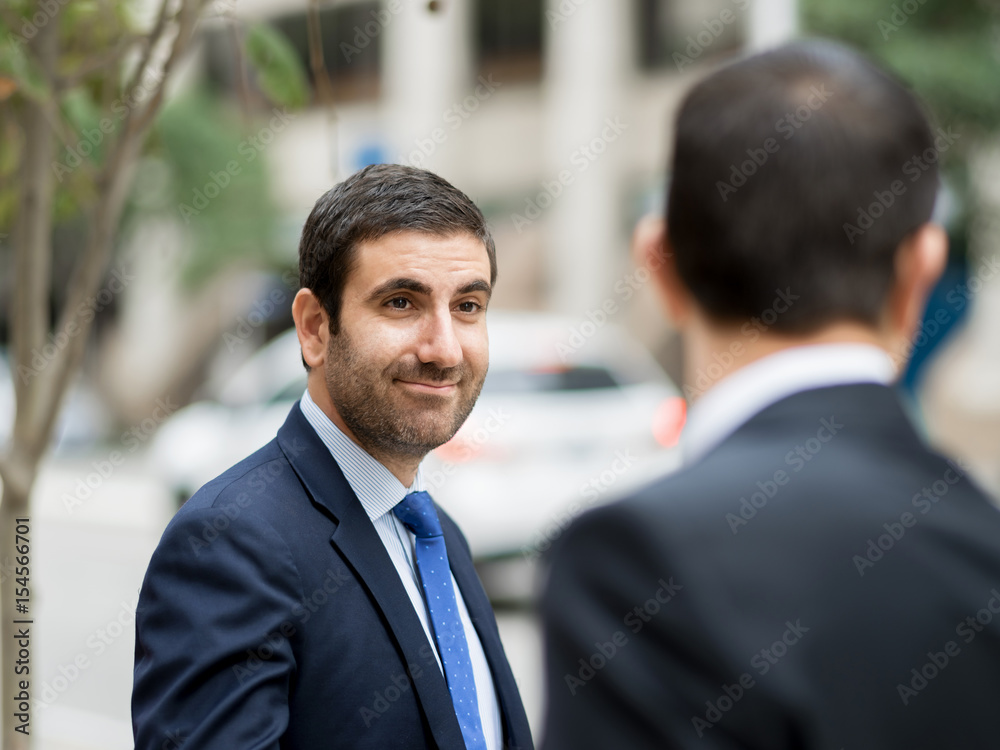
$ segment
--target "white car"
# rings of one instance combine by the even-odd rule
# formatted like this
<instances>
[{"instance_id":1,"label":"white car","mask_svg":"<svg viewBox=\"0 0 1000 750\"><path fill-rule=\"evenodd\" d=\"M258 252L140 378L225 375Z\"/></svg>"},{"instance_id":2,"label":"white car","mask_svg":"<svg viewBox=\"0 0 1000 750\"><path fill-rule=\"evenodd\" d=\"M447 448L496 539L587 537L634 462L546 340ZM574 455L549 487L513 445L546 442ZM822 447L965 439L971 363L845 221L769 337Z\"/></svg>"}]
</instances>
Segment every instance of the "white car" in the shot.
<instances>
[{"instance_id":1,"label":"white car","mask_svg":"<svg viewBox=\"0 0 1000 750\"><path fill-rule=\"evenodd\" d=\"M64 455L91 450L95 444L107 439L113 434L113 424L97 392L80 374L71 385L64 399L52 436L53 454ZM0 349L0 449L12 438L16 404L14 379L15 375L5 352Z\"/></svg>"},{"instance_id":2,"label":"white car","mask_svg":"<svg viewBox=\"0 0 1000 750\"><path fill-rule=\"evenodd\" d=\"M520 555L534 560L574 517L589 507L611 500L677 467L680 459L675 447L686 415L684 398L647 351L620 327L607 324L594 330L589 339L571 335L582 327L579 320L550 315L511 313L489 317L491 365L482 393L470 417L452 440L432 453L423 466L429 491L462 527L478 557Z\"/></svg>"},{"instance_id":3,"label":"white car","mask_svg":"<svg viewBox=\"0 0 1000 750\"><path fill-rule=\"evenodd\" d=\"M303 393L306 383L306 374L301 361L300 347L294 327L273 339L254 353L230 376L209 384L205 390L209 397L186 406L175 413L155 432L147 458L150 470L161 477L180 503L186 500L200 487L269 442L284 422L292 405Z\"/></svg>"},{"instance_id":4,"label":"white car","mask_svg":"<svg viewBox=\"0 0 1000 750\"><path fill-rule=\"evenodd\" d=\"M589 327L571 318L547 314L494 311L489 313L490 367L482 394L467 422L453 439L433 452L422 466L428 490L462 527L477 557L534 559L559 535L570 519L589 507L603 503L677 467L679 459L675 446L685 419L685 403L678 390L647 351L621 328L610 324ZM182 498L271 439L306 386L295 330L289 330L252 355L229 381L219 386L216 400L197 402L177 412L158 430L149 456L152 464Z\"/></svg>"}]
</instances>

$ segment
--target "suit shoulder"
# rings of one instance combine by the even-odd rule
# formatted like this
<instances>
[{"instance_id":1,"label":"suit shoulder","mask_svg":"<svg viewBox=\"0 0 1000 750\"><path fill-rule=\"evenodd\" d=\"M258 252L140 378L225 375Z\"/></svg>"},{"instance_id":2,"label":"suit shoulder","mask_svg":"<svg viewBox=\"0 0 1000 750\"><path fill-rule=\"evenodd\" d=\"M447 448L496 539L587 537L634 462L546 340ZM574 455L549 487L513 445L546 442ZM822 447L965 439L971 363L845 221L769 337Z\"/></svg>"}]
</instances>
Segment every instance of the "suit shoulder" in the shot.
<instances>
[{"instance_id":1,"label":"suit shoulder","mask_svg":"<svg viewBox=\"0 0 1000 750\"><path fill-rule=\"evenodd\" d=\"M635 516L639 523L649 523L659 519L670 519L692 523L700 519L717 518L724 505L734 497L746 481L746 475L735 468L732 462L725 461L721 465L710 459L662 477L603 508L611 515Z\"/></svg>"},{"instance_id":2,"label":"suit shoulder","mask_svg":"<svg viewBox=\"0 0 1000 750\"><path fill-rule=\"evenodd\" d=\"M277 444L277 440L273 440L204 485L184 504L179 512L183 512L187 509L198 509L211 507L232 499L241 492L260 492L266 485L273 485L293 472L288 461Z\"/></svg>"},{"instance_id":3,"label":"suit shoulder","mask_svg":"<svg viewBox=\"0 0 1000 750\"><path fill-rule=\"evenodd\" d=\"M712 457L663 477L614 502L588 510L573 521L564 535L573 547L612 549L625 556L636 556L643 550L655 558L666 550L704 550L729 543L733 536L728 516L739 509L740 496L750 496L758 471L750 467L744 468L744 458L728 456Z\"/></svg>"},{"instance_id":4,"label":"suit shoulder","mask_svg":"<svg viewBox=\"0 0 1000 750\"><path fill-rule=\"evenodd\" d=\"M303 491L290 463L274 439L260 449L204 485L177 511L164 532L164 538L168 537L178 526L188 526L191 522L202 523L205 518L217 518L227 526L253 526L263 522L276 530L282 526L282 517L290 498Z\"/></svg>"}]
</instances>

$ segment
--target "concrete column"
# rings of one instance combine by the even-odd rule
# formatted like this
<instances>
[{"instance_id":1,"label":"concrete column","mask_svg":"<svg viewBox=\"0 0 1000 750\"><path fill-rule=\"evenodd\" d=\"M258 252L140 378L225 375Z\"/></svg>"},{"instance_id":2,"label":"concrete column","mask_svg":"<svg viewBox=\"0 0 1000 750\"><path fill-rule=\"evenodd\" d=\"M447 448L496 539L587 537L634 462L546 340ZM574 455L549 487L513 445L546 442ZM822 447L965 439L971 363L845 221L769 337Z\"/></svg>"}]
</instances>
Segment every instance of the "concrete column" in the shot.
<instances>
[{"instance_id":1,"label":"concrete column","mask_svg":"<svg viewBox=\"0 0 1000 750\"><path fill-rule=\"evenodd\" d=\"M382 66L383 108L390 159L425 167L434 171L447 172L449 149L445 148L449 130L444 119L445 111L468 94L475 78L471 58L470 0L441 0L432 12L426 0L386 0L382 7L396 11L392 23L386 27L382 48Z\"/></svg>"},{"instance_id":2,"label":"concrete column","mask_svg":"<svg viewBox=\"0 0 1000 750\"><path fill-rule=\"evenodd\" d=\"M796 0L751 0L748 16L747 37L747 49L754 52L776 46L794 37L798 31L798 5Z\"/></svg>"},{"instance_id":3,"label":"concrete column","mask_svg":"<svg viewBox=\"0 0 1000 750\"><path fill-rule=\"evenodd\" d=\"M614 282L626 267L628 253L619 236L621 172L627 150L625 142L634 132L625 116L624 99L631 59L629 15L620 4L599 0L547 0L545 30L547 34L544 67L545 166L543 184L537 185L537 203L542 208L550 306L555 310L580 315L597 306L612 293Z\"/></svg>"}]
</instances>

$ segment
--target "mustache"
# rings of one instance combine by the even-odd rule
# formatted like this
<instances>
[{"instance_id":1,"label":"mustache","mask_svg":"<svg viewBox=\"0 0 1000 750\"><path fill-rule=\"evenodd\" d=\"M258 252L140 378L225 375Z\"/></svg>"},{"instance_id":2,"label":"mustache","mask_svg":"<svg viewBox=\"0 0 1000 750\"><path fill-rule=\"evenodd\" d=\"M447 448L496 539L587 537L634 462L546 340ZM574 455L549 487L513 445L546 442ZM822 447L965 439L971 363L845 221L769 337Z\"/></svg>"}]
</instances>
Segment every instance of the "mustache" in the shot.
<instances>
[{"instance_id":1,"label":"mustache","mask_svg":"<svg viewBox=\"0 0 1000 750\"><path fill-rule=\"evenodd\" d=\"M425 382L458 382L465 379L468 369L465 363L450 368L442 368L433 363L419 363L415 366L401 366L394 369L390 374L393 379L414 380Z\"/></svg>"}]
</instances>

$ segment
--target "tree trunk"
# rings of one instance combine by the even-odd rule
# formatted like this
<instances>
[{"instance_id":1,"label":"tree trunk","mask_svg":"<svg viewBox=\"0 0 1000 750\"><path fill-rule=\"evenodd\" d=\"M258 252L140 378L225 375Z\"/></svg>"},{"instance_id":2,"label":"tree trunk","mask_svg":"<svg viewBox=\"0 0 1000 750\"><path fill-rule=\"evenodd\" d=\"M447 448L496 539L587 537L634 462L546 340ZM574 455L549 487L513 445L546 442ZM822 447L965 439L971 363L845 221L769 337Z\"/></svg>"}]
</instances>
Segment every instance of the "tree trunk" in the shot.
<instances>
[{"instance_id":1,"label":"tree trunk","mask_svg":"<svg viewBox=\"0 0 1000 750\"><path fill-rule=\"evenodd\" d=\"M29 519L30 495L66 391L81 363L92 320L80 317L86 299L97 291L110 259L132 171L147 130L162 103L165 84L191 38L201 5L201 0L162 1L159 15L149 35L128 91L132 92L149 65L160 70L159 82L143 108L131 107L123 118L117 140L109 140L109 154L95 182L96 195L86 211L88 232L69 284L65 302L53 333L49 313L51 276L54 181L55 125L61 116L56 91L44 97L25 97L19 125L25 139L17 185L18 199L11 240L14 256L13 290L10 323L11 362L16 404L13 432L5 453L0 453L0 479L4 483L0 505L0 678L3 734L1 750L30 750L33 725L14 720L22 691L28 694L27 720L31 719L30 699L36 699L41 677L30 669L30 658L22 661L20 641L27 640L29 654L33 650L32 623L17 620L32 620L31 596L22 596L24 587L34 594L30 574L33 559ZM52 85L59 52L59 18L40 26L29 47L46 82ZM46 0L38 0L33 7L48 19L52 14ZM168 57L157 65L161 43L167 43ZM17 575L27 566L29 576ZM52 349L51 358L40 353Z\"/></svg>"},{"instance_id":2,"label":"tree trunk","mask_svg":"<svg viewBox=\"0 0 1000 750\"><path fill-rule=\"evenodd\" d=\"M26 612L18 612L16 606L19 585L17 581L27 566L29 591L31 586L30 573L33 568L33 552L30 548L26 556L17 555L15 537L18 530L24 531L23 519L28 518L28 502L30 487L21 486L15 481L5 481L0 505L0 547L3 551L0 557L0 595L2 599L2 626L0 630L3 646L3 718L3 750L28 750L31 746L31 733L36 727L30 724L18 730L23 723L14 716L21 712L22 702L27 703L36 698L41 679L32 669L30 657L26 660L18 641L23 641L24 630L28 631L27 650L30 655L35 649L32 597L24 608ZM29 564L25 566L20 564L25 556ZM30 530L26 538L31 539Z\"/></svg>"},{"instance_id":3,"label":"tree trunk","mask_svg":"<svg viewBox=\"0 0 1000 750\"><path fill-rule=\"evenodd\" d=\"M52 375L50 363L34 375L22 374L17 365L26 365L43 349L50 326L49 304L52 251L51 231L54 184L51 166L54 155L53 123L58 113L54 97L25 101L23 107L24 152L20 166L19 199L12 234L14 257L14 282L11 324L12 378L15 386L16 408L12 437L6 455L0 455L0 475L3 481L3 494L0 503L0 562L10 563L9 571L18 573L16 540L17 518L27 518L30 493L50 431L44 428L45 414L53 406L45 402L42 385ZM15 636L19 629L33 627L30 623L15 623L15 620L31 619L30 602L21 602L27 612L17 612L18 575L8 575L0 586L0 616L2 620L0 650L3 750L29 750L32 726L16 721L12 708L22 691L21 681L29 682L29 697L40 682L28 664L19 664L21 650ZM46 79L51 80L58 53L58 23L48 23L40 27L32 41L29 47ZM30 720L30 699L27 712L26 720ZM29 637L28 651L34 646Z\"/></svg>"}]
</instances>

